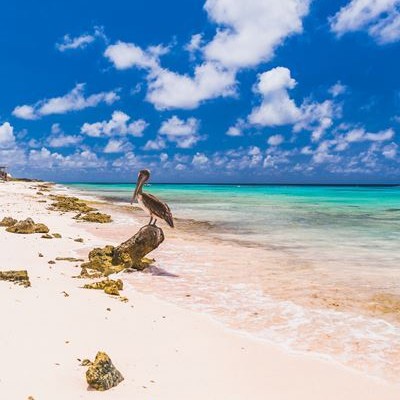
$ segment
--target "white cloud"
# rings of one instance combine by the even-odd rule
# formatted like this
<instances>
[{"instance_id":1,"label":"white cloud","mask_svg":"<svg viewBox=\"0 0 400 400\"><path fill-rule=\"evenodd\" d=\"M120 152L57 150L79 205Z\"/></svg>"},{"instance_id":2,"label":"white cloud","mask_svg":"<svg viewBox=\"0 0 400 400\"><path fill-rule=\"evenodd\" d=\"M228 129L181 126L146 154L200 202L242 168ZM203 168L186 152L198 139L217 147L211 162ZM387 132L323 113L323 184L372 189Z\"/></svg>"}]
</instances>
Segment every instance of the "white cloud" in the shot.
<instances>
[{"instance_id":1,"label":"white cloud","mask_svg":"<svg viewBox=\"0 0 400 400\"><path fill-rule=\"evenodd\" d=\"M35 108L31 106L27 105L24 105L20 106L16 106L12 113L15 117L27 120L33 120L38 118L38 116L35 112Z\"/></svg>"},{"instance_id":2,"label":"white cloud","mask_svg":"<svg viewBox=\"0 0 400 400\"><path fill-rule=\"evenodd\" d=\"M294 88L296 84L295 80L291 78L289 69L282 67L277 67L259 75L254 91L262 96L261 105L254 108L248 118L251 124L262 126L277 126L291 124L297 121L300 117L300 111L293 100L288 96L288 90Z\"/></svg>"},{"instance_id":3,"label":"white cloud","mask_svg":"<svg viewBox=\"0 0 400 400\"><path fill-rule=\"evenodd\" d=\"M150 47L146 50L144 50L132 43L128 43L119 41L116 44L110 45L105 49L104 56L107 58L114 64L115 68L121 70L133 67L148 69L158 68L159 56L165 54L168 50L168 48L161 46L156 46Z\"/></svg>"},{"instance_id":4,"label":"white cloud","mask_svg":"<svg viewBox=\"0 0 400 400\"><path fill-rule=\"evenodd\" d=\"M294 132L299 132L303 130L307 130L312 132L312 141L319 141L326 131L328 129L332 127L334 119L341 115L341 107L331 100L326 100L321 103L307 101L306 99L303 103L300 109L301 113L299 118L293 128Z\"/></svg>"},{"instance_id":5,"label":"white cloud","mask_svg":"<svg viewBox=\"0 0 400 400\"><path fill-rule=\"evenodd\" d=\"M288 36L302 31L302 19L308 12L309 0L281 0L279 4L272 0L254 0L250 2L246 0L207 0L205 8L211 20L218 25L217 33L211 41L202 47L202 36L198 34L194 35L186 49L192 52L202 50L202 62L195 66L192 74L181 74L162 67L158 57L166 52L163 46L151 47L145 50L134 44L121 42L108 46L104 54L118 70L134 67L145 69L148 86L146 99L158 109L194 109L207 100L236 95L236 74L240 69L255 66L271 58L275 49Z\"/></svg>"},{"instance_id":6,"label":"white cloud","mask_svg":"<svg viewBox=\"0 0 400 400\"><path fill-rule=\"evenodd\" d=\"M248 126L248 125L243 119L239 118L233 126L229 127L229 128L226 133L226 135L231 136L242 136L244 132L244 131Z\"/></svg>"},{"instance_id":7,"label":"white cloud","mask_svg":"<svg viewBox=\"0 0 400 400\"><path fill-rule=\"evenodd\" d=\"M131 151L133 147L130 143L123 139L119 139L111 138L108 142L104 149L104 153L118 153Z\"/></svg>"},{"instance_id":8,"label":"white cloud","mask_svg":"<svg viewBox=\"0 0 400 400\"><path fill-rule=\"evenodd\" d=\"M153 140L148 140L143 148L143 150L150 151L156 151L164 149L167 147L164 139L158 136Z\"/></svg>"},{"instance_id":9,"label":"white cloud","mask_svg":"<svg viewBox=\"0 0 400 400\"><path fill-rule=\"evenodd\" d=\"M193 165L197 167L201 167L206 165L209 161L208 157L203 153L201 153L197 152L193 157L192 162Z\"/></svg>"},{"instance_id":10,"label":"white cloud","mask_svg":"<svg viewBox=\"0 0 400 400\"><path fill-rule=\"evenodd\" d=\"M82 142L83 138L81 136L75 135L69 135L59 134L61 135L54 136L49 138L47 142L49 147L54 148L58 148L74 146Z\"/></svg>"},{"instance_id":11,"label":"white cloud","mask_svg":"<svg viewBox=\"0 0 400 400\"><path fill-rule=\"evenodd\" d=\"M203 43L203 38L202 34L193 34L190 41L185 47L185 51L186 49L193 57L193 54L201 49L202 41Z\"/></svg>"},{"instance_id":12,"label":"white cloud","mask_svg":"<svg viewBox=\"0 0 400 400\"><path fill-rule=\"evenodd\" d=\"M12 125L11 126L9 122L4 122L0 127L0 149L7 149L11 148L15 146L15 142L14 129Z\"/></svg>"},{"instance_id":13,"label":"white cloud","mask_svg":"<svg viewBox=\"0 0 400 400\"><path fill-rule=\"evenodd\" d=\"M42 100L33 105L28 105L18 106L14 109L13 114L15 116L24 119L37 119L47 115L56 114L63 114L72 111L76 111L91 107L94 107L103 102L109 105L120 99L118 95L115 91L106 92L102 92L85 97L84 94L85 84L80 83L76 85L70 92L63 96Z\"/></svg>"},{"instance_id":14,"label":"white cloud","mask_svg":"<svg viewBox=\"0 0 400 400\"><path fill-rule=\"evenodd\" d=\"M210 19L216 23L219 27L215 36L204 48L205 59L221 63L224 67L236 69L247 67L253 67L272 58L275 48L281 44L285 38L293 34L302 32L302 18L308 13L310 1L306 0L260 0L207 0L205 7Z\"/></svg>"},{"instance_id":15,"label":"white cloud","mask_svg":"<svg viewBox=\"0 0 400 400\"><path fill-rule=\"evenodd\" d=\"M144 131L148 125L148 123L142 119L137 120L130 122L131 117L125 113L121 111L114 111L110 120L92 123L84 123L81 128L81 133L92 137L113 136L118 136L131 135L137 137L142 136Z\"/></svg>"},{"instance_id":16,"label":"white cloud","mask_svg":"<svg viewBox=\"0 0 400 400\"><path fill-rule=\"evenodd\" d=\"M102 27L95 27L93 33L86 33L76 37L72 37L68 34L66 34L61 42L56 44L56 48L60 51L63 52L67 50L74 49L83 49L96 40L96 38L102 38L106 41L106 38Z\"/></svg>"},{"instance_id":17,"label":"white cloud","mask_svg":"<svg viewBox=\"0 0 400 400\"><path fill-rule=\"evenodd\" d=\"M333 97L337 97L345 93L348 87L340 83L342 82L337 82L337 83L330 87L328 91L332 96Z\"/></svg>"},{"instance_id":18,"label":"white cloud","mask_svg":"<svg viewBox=\"0 0 400 400\"><path fill-rule=\"evenodd\" d=\"M367 132L364 128L357 128L348 132L343 138L346 142L350 143L355 142L366 142L364 141L380 142L390 140L394 137L395 133L393 129L389 129L380 131L376 133Z\"/></svg>"},{"instance_id":19,"label":"white cloud","mask_svg":"<svg viewBox=\"0 0 400 400\"><path fill-rule=\"evenodd\" d=\"M176 143L177 147L182 148L190 148L194 146L201 138L198 133L200 123L197 119L193 118L188 118L187 120L183 120L177 117L178 116L174 116L163 122L159 130L159 134L165 136L168 140L168 141Z\"/></svg>"},{"instance_id":20,"label":"white cloud","mask_svg":"<svg viewBox=\"0 0 400 400\"><path fill-rule=\"evenodd\" d=\"M158 109L172 109L176 108L187 109L192 109L197 108L203 101L219 97L226 97L234 94L236 85L235 74L233 71L227 70L215 63L207 62L195 67L193 76L186 74L178 74L167 69L159 68L151 72L148 76L148 90L146 99Z\"/></svg>"},{"instance_id":21,"label":"white cloud","mask_svg":"<svg viewBox=\"0 0 400 400\"><path fill-rule=\"evenodd\" d=\"M284 139L283 135L277 134L269 137L267 141L270 146L278 146L283 143Z\"/></svg>"},{"instance_id":22,"label":"white cloud","mask_svg":"<svg viewBox=\"0 0 400 400\"><path fill-rule=\"evenodd\" d=\"M45 147L43 147L39 150L30 150L28 157L28 164L30 168L41 169L51 168L74 169L101 168L105 167L107 164L105 160L99 158L95 153L90 150L79 150L72 154L65 156L57 152L53 153Z\"/></svg>"},{"instance_id":23,"label":"white cloud","mask_svg":"<svg viewBox=\"0 0 400 400\"><path fill-rule=\"evenodd\" d=\"M396 42L400 39L400 15L399 10L400 4L400 0L351 0L348 4L340 9L330 20L332 31L340 36L348 32L351 32L364 30L380 44Z\"/></svg>"},{"instance_id":24,"label":"white cloud","mask_svg":"<svg viewBox=\"0 0 400 400\"><path fill-rule=\"evenodd\" d=\"M398 146L396 143L392 142L392 143L387 145L383 147L382 152L383 156L388 159L395 159L397 155L398 150Z\"/></svg>"}]
</instances>

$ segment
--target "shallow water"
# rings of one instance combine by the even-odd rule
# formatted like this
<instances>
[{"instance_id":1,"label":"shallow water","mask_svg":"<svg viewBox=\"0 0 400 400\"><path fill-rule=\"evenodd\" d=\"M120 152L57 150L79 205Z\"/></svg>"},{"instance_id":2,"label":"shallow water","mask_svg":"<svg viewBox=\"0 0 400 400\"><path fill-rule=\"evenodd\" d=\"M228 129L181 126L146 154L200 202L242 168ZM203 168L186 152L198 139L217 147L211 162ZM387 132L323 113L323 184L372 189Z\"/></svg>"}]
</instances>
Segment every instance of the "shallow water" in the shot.
<instances>
[{"instance_id":1,"label":"shallow water","mask_svg":"<svg viewBox=\"0 0 400 400\"><path fill-rule=\"evenodd\" d=\"M198 229L199 240L181 242L171 240L169 247L158 250L157 260L165 270L177 276L133 274L131 280L136 288L151 292L181 304L208 312L232 327L281 344L293 350L310 352L331 357L345 364L378 376L398 379L400 375L400 257L398 249L400 242L400 187L383 187L249 186L201 185L151 185L145 189L168 202L175 216L210 222L214 229ZM134 185L74 184L73 187L99 196L128 201Z\"/></svg>"}]
</instances>

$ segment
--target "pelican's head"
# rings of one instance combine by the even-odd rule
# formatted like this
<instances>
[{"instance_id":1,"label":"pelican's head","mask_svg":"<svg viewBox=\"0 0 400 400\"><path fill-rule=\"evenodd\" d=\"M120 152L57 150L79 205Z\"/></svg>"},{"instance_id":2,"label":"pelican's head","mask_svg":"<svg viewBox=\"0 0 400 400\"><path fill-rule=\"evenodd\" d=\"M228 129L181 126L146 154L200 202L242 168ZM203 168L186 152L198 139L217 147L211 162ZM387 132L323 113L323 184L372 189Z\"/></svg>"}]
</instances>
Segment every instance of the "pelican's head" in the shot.
<instances>
[{"instance_id":1,"label":"pelican's head","mask_svg":"<svg viewBox=\"0 0 400 400\"><path fill-rule=\"evenodd\" d=\"M135 201L139 192L140 193L143 186L148 180L150 177L150 171L146 169L142 169L144 170L139 171L137 179L136 187L133 195L131 203L133 203L134 199Z\"/></svg>"}]
</instances>

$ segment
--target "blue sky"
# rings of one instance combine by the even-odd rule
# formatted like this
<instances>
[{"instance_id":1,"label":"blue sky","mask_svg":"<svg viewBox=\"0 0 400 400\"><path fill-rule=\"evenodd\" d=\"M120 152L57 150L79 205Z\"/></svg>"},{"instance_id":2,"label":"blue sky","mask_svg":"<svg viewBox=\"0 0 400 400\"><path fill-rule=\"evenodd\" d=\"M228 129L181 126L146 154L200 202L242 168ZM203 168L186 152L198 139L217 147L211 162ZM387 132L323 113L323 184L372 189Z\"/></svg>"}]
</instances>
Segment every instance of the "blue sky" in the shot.
<instances>
[{"instance_id":1,"label":"blue sky","mask_svg":"<svg viewBox=\"0 0 400 400\"><path fill-rule=\"evenodd\" d=\"M62 181L133 181L139 168L151 168L155 181L176 182L390 183L399 182L400 76L400 0L350 0L330 2L319 0L208 0L203 2L183 0L137 2L116 0L111 3L103 1L31 2L25 0L2 3L0 30L0 80L2 96L0 107L0 164L7 164L13 174Z\"/></svg>"}]
</instances>

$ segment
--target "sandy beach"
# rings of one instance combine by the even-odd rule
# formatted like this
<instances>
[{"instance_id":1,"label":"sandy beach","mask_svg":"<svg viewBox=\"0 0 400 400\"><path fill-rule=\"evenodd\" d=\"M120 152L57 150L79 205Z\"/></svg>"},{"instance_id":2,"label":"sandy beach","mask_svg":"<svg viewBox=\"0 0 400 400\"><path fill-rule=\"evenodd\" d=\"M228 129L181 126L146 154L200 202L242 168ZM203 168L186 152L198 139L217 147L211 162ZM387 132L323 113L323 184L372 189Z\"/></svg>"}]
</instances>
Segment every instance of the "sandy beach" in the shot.
<instances>
[{"instance_id":1,"label":"sandy beach","mask_svg":"<svg viewBox=\"0 0 400 400\"><path fill-rule=\"evenodd\" d=\"M1 309L3 318L0 333L0 346L2 357L0 369L0 397L9 400L27 399L31 395L35 400L60 399L185 399L295 399L366 399L377 400L398 399L400 395L400 384L384 381L350 369L333 362L302 354L289 354L277 345L256 339L227 327L201 312L192 310L164 301L161 293L140 290L128 283L121 295L129 299L125 303L118 297L107 295L101 291L81 289L83 285L91 280L73 278L80 273L79 262L57 261L53 264L47 263L59 257L86 258L89 251L107 244L118 244L136 232L145 222L143 215L133 211L129 217L117 210L105 205L96 205L100 210L105 209L114 219L109 225L78 221L72 218L76 214L47 210L52 201L47 196L61 189L57 187L38 195L37 183L28 182L9 182L0 185L0 219L9 216L21 221L29 217L48 226L51 234L60 233L61 238L43 239L40 234L14 234L0 228L0 271L27 269L32 287L25 288L9 282L0 282ZM85 377L86 367L80 365L81 360L88 358L93 360L98 351L105 351L126 380L108 392L97 392L88 388ZM177 241L185 242L190 250L190 233L185 232L185 241L180 237L183 233L165 228L166 241L150 255L156 259L159 251L174 253ZM190 259L189 251L182 247L178 257ZM129 274L122 272L116 277L128 282ZM168 271L165 265L156 264L158 268ZM158 279L148 273L146 279Z\"/></svg>"}]
</instances>

